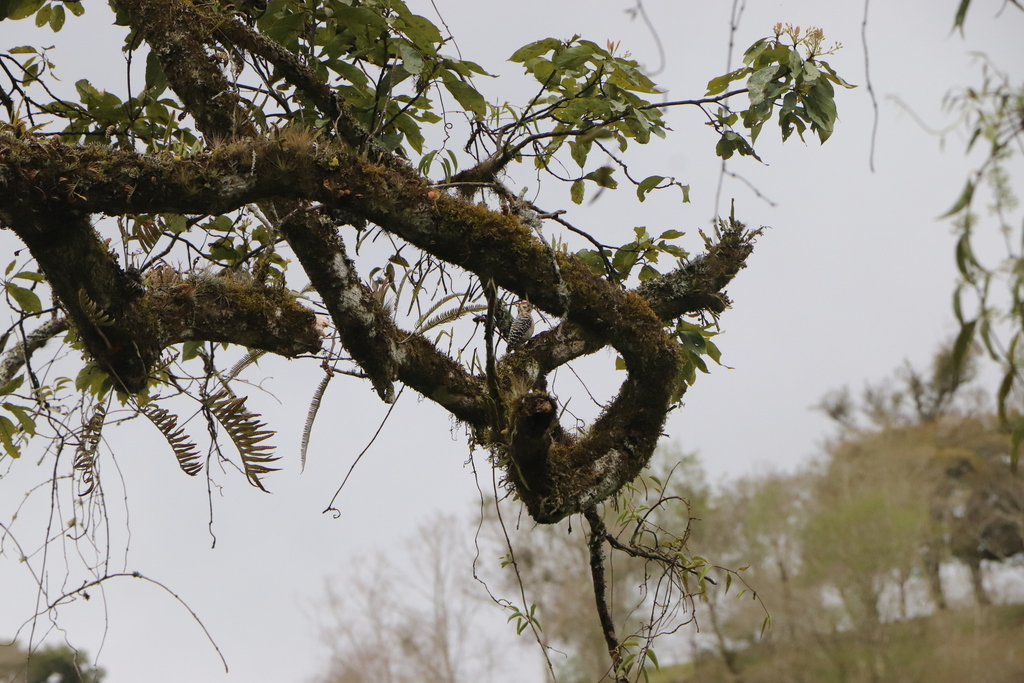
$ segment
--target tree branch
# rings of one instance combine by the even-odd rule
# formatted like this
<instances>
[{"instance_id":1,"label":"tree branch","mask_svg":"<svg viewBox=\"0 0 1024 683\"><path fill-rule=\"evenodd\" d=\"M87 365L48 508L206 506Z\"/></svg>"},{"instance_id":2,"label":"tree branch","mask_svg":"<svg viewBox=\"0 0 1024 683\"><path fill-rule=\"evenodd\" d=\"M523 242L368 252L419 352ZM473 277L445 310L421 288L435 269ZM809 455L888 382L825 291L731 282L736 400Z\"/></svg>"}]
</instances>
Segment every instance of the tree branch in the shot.
<instances>
[{"instance_id":1,"label":"tree branch","mask_svg":"<svg viewBox=\"0 0 1024 683\"><path fill-rule=\"evenodd\" d=\"M209 138L216 140L232 139L239 135L251 135L253 131L249 116L241 105L241 100L216 61L208 52L210 29L209 25L210 13L182 0L112 0L115 8L126 14L131 27L141 35L159 59L169 83L195 121L198 128Z\"/></svg>"},{"instance_id":2,"label":"tree branch","mask_svg":"<svg viewBox=\"0 0 1024 683\"><path fill-rule=\"evenodd\" d=\"M26 336L24 342L19 342L4 354L3 358L0 362L0 386L6 385L28 362L34 352L40 349L55 336L68 330L67 319L62 317L45 322Z\"/></svg>"},{"instance_id":3,"label":"tree branch","mask_svg":"<svg viewBox=\"0 0 1024 683\"><path fill-rule=\"evenodd\" d=\"M704 307L719 313L729 302L715 287L724 285L742 266L753 241L736 223L710 254L636 292L625 291L596 275L572 255L554 252L515 217L438 192L409 167L375 164L339 145L314 141L306 131L288 129L275 138L237 141L187 159L158 158L95 146L75 147L53 142L44 146L0 128L0 219L9 222L27 212L52 218L20 233L43 264L46 245L76 235L115 275L120 273L92 228L78 227L74 217L92 213L115 215L150 213L222 214L269 199L318 202L341 215L371 222L429 253L511 291L565 321L549 338L558 343L515 354L525 362L506 366L511 374L538 376L570 358L611 344L626 361L627 375L617 396L581 440L553 432L544 437L549 446L544 468L553 483L548 496L525 481L519 491L536 521L553 522L597 503L634 478L647 463L662 430L678 368L677 346L664 330L666 318ZM392 348L386 327L392 323L377 315L359 321L366 303L346 302L354 319L338 326L348 345L358 338L367 345L364 361L377 364L377 383L395 375L478 427L488 423L486 385L418 336ZM320 282L337 309L344 293L362 291L356 276L337 269L346 264L339 240L321 226L289 228L301 258L316 274L316 256L330 255ZM158 356L157 337L134 339L126 328L122 346L130 351L137 348L142 364L132 370L136 388ZM43 268L64 303L68 292L59 290L62 277L71 284L92 278L81 260L57 275L53 259ZM97 284L88 294L117 320L125 307L110 306L96 296L113 297ZM515 391L508 396L509 425L526 418ZM492 431L483 442L507 450L507 437ZM128 300L128 283L113 283L118 297ZM105 350L100 337L89 348L95 352ZM519 383L526 393L533 383Z\"/></svg>"},{"instance_id":4,"label":"tree branch","mask_svg":"<svg viewBox=\"0 0 1024 683\"><path fill-rule=\"evenodd\" d=\"M615 678L616 683L628 683L628 679L622 665L623 659L606 595L606 580L604 550L603 548L605 540L608 535L605 525L595 507L590 507L583 512L591 531L588 541L588 548L590 556L590 564L597 610Z\"/></svg>"}]
</instances>

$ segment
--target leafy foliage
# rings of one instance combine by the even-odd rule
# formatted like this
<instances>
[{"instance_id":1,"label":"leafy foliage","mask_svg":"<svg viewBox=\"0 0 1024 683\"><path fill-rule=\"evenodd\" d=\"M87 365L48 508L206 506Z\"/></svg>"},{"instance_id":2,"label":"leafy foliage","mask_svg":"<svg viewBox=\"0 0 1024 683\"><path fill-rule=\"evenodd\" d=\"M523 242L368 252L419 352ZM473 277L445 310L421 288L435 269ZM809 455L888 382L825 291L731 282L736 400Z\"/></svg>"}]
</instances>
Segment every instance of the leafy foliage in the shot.
<instances>
[{"instance_id":1,"label":"leafy foliage","mask_svg":"<svg viewBox=\"0 0 1024 683\"><path fill-rule=\"evenodd\" d=\"M1019 393L1021 366L1020 344L1024 336L1024 270L1021 266L1024 255L1015 245L1020 245L1019 213L1020 199L1012 181L1011 170L1020 155L1024 118L1024 84L1015 84L993 65L985 62L980 85L953 92L947 98L947 106L961 118L968 140L966 147L967 154L981 146L982 163L969 173L960 195L942 217L951 219L958 234L955 250L959 281L954 292L953 308L960 330L953 351L953 367L958 370L964 366L972 345L979 342L989 358L1002 368L1003 378L996 395L999 418L1011 437L1011 461L1015 471L1024 437L1024 418L1013 404L1014 395ZM977 257L975 246L979 229L987 219L1005 238L1006 253L994 264ZM962 29L970 0L964 0L959 7L953 27ZM977 207L985 201L987 217ZM1012 2L1019 9L1024 9L1018 2ZM1009 238L1017 232L1018 239Z\"/></svg>"}]
</instances>

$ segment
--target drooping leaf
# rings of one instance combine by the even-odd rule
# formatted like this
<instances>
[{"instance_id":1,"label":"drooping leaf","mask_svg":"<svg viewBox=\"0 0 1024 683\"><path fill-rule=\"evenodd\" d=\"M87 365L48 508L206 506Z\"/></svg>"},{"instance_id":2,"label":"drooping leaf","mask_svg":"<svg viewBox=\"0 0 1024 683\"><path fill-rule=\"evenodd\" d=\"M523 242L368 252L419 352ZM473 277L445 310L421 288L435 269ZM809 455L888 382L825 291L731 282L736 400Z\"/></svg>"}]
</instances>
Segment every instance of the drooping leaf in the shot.
<instances>
[{"instance_id":1,"label":"drooping leaf","mask_svg":"<svg viewBox=\"0 0 1024 683\"><path fill-rule=\"evenodd\" d=\"M27 313L39 313L43 309L38 295L33 291L19 286L13 283L7 283L5 287L7 292L17 303L21 309Z\"/></svg>"},{"instance_id":2,"label":"drooping leaf","mask_svg":"<svg viewBox=\"0 0 1024 683\"><path fill-rule=\"evenodd\" d=\"M571 200L576 204L581 204L584 198L585 190L584 184L582 180L577 180L572 183L570 192Z\"/></svg>"},{"instance_id":3,"label":"drooping leaf","mask_svg":"<svg viewBox=\"0 0 1024 683\"><path fill-rule=\"evenodd\" d=\"M662 176L653 175L646 178L640 182L637 188L637 193L638 199L642 202L646 200L646 195L655 189L665 178Z\"/></svg>"},{"instance_id":4,"label":"drooping leaf","mask_svg":"<svg viewBox=\"0 0 1024 683\"><path fill-rule=\"evenodd\" d=\"M469 84L461 80L449 72L444 72L442 79L445 87L459 103L464 109L472 113L478 118L483 118L486 113L486 104L482 95L474 88Z\"/></svg>"},{"instance_id":5,"label":"drooping leaf","mask_svg":"<svg viewBox=\"0 0 1024 683\"><path fill-rule=\"evenodd\" d=\"M952 207L938 218L946 218L958 213L970 204L975 190L975 185L973 180L968 180L960 195Z\"/></svg>"}]
</instances>

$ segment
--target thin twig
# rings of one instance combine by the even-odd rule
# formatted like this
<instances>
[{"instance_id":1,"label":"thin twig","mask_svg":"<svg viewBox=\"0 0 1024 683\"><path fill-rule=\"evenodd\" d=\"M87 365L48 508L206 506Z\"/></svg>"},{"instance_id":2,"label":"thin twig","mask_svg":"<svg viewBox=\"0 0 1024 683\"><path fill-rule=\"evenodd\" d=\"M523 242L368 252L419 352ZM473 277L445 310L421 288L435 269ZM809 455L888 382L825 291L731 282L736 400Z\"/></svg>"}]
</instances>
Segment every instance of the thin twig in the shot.
<instances>
[{"instance_id":1,"label":"thin twig","mask_svg":"<svg viewBox=\"0 0 1024 683\"><path fill-rule=\"evenodd\" d=\"M623 666L621 647L616 636L614 624L606 595L607 590L604 551L603 546L608 535L607 528L594 506L584 511L585 518L590 526L591 532L588 545L596 605L605 640L617 683L628 683Z\"/></svg>"},{"instance_id":2,"label":"thin twig","mask_svg":"<svg viewBox=\"0 0 1024 683\"><path fill-rule=\"evenodd\" d=\"M372 445L383 429L404 390L404 385L399 391L373 436L351 465L343 480L330 501L328 506L322 513L332 512L337 520L341 515L341 511L334 507L334 503L340 493L346 484L355 467Z\"/></svg>"}]
</instances>

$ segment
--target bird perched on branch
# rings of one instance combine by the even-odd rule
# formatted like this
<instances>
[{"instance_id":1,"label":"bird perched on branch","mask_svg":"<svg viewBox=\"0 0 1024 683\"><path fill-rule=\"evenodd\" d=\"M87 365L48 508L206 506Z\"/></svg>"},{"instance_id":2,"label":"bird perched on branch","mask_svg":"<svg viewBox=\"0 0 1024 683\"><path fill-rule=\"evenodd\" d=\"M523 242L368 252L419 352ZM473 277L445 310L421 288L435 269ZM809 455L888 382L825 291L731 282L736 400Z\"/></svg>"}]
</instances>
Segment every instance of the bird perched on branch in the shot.
<instances>
[{"instance_id":1,"label":"bird perched on branch","mask_svg":"<svg viewBox=\"0 0 1024 683\"><path fill-rule=\"evenodd\" d=\"M534 329L534 321L532 315L532 306L529 302L524 300L517 303L518 314L510 326L506 341L510 350L519 348L528 340L532 337Z\"/></svg>"}]
</instances>

